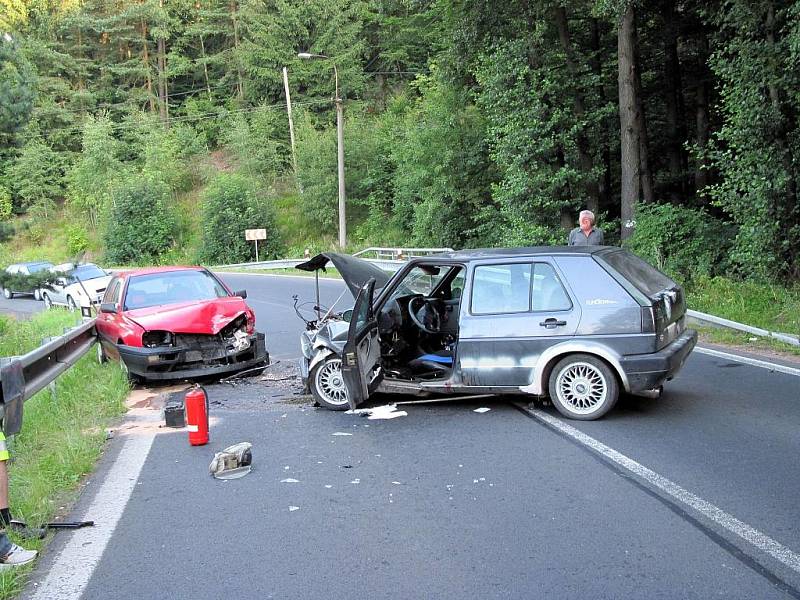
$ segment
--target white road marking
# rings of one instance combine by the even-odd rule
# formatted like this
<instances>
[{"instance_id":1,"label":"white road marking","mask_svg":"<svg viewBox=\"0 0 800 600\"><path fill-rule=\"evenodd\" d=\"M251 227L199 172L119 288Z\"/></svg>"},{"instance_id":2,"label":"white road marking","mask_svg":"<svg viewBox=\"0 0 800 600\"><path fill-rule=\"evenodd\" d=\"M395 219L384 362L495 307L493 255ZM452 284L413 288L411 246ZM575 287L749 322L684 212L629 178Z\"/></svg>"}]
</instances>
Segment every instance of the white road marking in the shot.
<instances>
[{"instance_id":1,"label":"white road marking","mask_svg":"<svg viewBox=\"0 0 800 600\"><path fill-rule=\"evenodd\" d=\"M800 376L800 368L795 368L770 362L720 351L698 346L693 350L707 355L734 361L774 371L796 376Z\"/></svg>"},{"instance_id":2,"label":"white road marking","mask_svg":"<svg viewBox=\"0 0 800 600\"><path fill-rule=\"evenodd\" d=\"M154 440L154 435L135 434L128 437L117 459L85 513L79 520L90 519L95 521L95 525L75 532L54 561L45 579L35 589L31 600L76 600L81 597L112 535L138 479Z\"/></svg>"},{"instance_id":3,"label":"white road marking","mask_svg":"<svg viewBox=\"0 0 800 600\"><path fill-rule=\"evenodd\" d=\"M526 409L530 414L638 476L683 504L688 506L772 557L796 572L800 574L800 555L747 524L727 513L718 507L688 491L671 481L555 417L536 409Z\"/></svg>"}]
</instances>

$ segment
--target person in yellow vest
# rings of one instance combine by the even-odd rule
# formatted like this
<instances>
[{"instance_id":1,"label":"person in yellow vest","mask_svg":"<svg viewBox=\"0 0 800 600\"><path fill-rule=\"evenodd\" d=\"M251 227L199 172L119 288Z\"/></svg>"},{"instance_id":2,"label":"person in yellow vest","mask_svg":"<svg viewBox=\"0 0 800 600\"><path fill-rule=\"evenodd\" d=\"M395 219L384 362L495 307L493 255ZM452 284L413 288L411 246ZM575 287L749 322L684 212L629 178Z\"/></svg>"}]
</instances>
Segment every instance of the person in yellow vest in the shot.
<instances>
[{"instance_id":1,"label":"person in yellow vest","mask_svg":"<svg viewBox=\"0 0 800 600\"><path fill-rule=\"evenodd\" d=\"M13 543L6 534L5 529L12 525L8 496L8 479L7 462L10 458L4 434L0 430L0 570L11 568L29 563L34 560L37 555L37 551L27 550Z\"/></svg>"}]
</instances>

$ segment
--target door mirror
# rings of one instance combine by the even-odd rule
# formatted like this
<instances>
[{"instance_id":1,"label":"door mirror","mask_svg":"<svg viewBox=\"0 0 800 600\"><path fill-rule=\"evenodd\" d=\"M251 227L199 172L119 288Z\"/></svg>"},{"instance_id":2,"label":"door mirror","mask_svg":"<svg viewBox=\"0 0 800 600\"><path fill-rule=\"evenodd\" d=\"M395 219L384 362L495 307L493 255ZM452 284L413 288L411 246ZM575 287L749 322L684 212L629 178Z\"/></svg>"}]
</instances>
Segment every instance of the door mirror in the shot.
<instances>
[{"instance_id":1,"label":"door mirror","mask_svg":"<svg viewBox=\"0 0 800 600\"><path fill-rule=\"evenodd\" d=\"M241 291L237 291L232 295L240 297L243 299L246 299L247 297L247 291L245 290L239 290Z\"/></svg>"},{"instance_id":2,"label":"door mirror","mask_svg":"<svg viewBox=\"0 0 800 600\"><path fill-rule=\"evenodd\" d=\"M348 309L342 313L342 318L344 321L349 323L352 319L353 311L352 309Z\"/></svg>"},{"instance_id":3,"label":"door mirror","mask_svg":"<svg viewBox=\"0 0 800 600\"><path fill-rule=\"evenodd\" d=\"M55 279L56 283L56 284L62 286L62 287L67 285L67 281L66 278L62 277L59 277Z\"/></svg>"},{"instance_id":4,"label":"door mirror","mask_svg":"<svg viewBox=\"0 0 800 600\"><path fill-rule=\"evenodd\" d=\"M117 308L115 304L110 302L108 303L102 303L100 306L100 312L105 313L112 313L112 314L117 312Z\"/></svg>"}]
</instances>

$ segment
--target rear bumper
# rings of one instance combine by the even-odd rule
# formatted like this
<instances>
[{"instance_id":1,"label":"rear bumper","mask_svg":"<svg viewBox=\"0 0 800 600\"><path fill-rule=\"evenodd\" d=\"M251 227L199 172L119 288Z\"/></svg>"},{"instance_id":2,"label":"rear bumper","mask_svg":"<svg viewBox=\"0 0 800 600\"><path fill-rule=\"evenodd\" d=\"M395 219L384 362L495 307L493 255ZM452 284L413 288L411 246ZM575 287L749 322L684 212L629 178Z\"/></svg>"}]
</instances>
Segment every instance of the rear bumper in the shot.
<instances>
[{"instance_id":1,"label":"rear bumper","mask_svg":"<svg viewBox=\"0 0 800 600\"><path fill-rule=\"evenodd\" d=\"M228 350L222 341L213 347L206 346L201 349L186 347L167 347L147 348L122 345L117 346L121 359L127 367L130 373L148 380L174 380L226 374L269 363L269 356L265 346L265 337L263 333L257 333L249 336L250 346L242 351Z\"/></svg>"},{"instance_id":2,"label":"rear bumper","mask_svg":"<svg viewBox=\"0 0 800 600\"><path fill-rule=\"evenodd\" d=\"M628 381L627 391L634 393L657 388L665 381L674 377L682 367L686 359L697 343L697 331L688 328L678 338L661 350L651 354L633 355L621 357L620 363Z\"/></svg>"}]
</instances>

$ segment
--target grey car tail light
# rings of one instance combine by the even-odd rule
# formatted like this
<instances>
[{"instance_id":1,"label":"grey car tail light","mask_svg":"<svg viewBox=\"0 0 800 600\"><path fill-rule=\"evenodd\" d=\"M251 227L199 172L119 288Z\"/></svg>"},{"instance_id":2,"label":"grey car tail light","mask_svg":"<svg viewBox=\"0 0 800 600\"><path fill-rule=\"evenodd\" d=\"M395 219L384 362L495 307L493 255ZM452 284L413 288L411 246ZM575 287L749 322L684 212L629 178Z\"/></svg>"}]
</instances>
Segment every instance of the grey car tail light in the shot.
<instances>
[{"instance_id":1,"label":"grey car tail light","mask_svg":"<svg viewBox=\"0 0 800 600\"><path fill-rule=\"evenodd\" d=\"M656 330L653 306L641 307L642 333L655 333Z\"/></svg>"}]
</instances>

